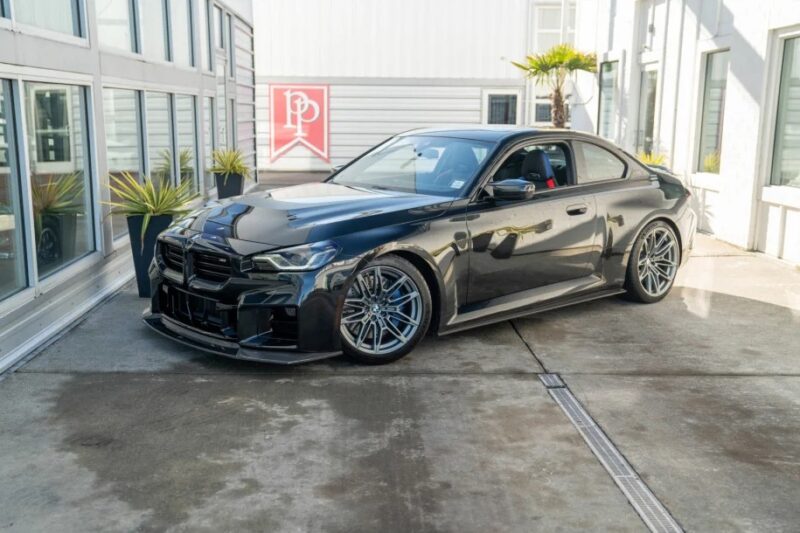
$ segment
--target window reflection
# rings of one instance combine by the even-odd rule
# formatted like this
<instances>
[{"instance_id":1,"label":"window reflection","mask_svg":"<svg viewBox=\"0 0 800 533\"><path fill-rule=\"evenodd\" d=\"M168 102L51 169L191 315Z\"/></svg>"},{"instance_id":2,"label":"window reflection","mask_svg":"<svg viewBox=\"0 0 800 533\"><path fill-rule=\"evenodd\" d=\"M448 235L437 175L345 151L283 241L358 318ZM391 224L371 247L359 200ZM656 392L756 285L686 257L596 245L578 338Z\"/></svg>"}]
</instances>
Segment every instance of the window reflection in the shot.
<instances>
[{"instance_id":1,"label":"window reflection","mask_svg":"<svg viewBox=\"0 0 800 533\"><path fill-rule=\"evenodd\" d=\"M192 188L196 190L196 176L195 103L194 97L189 95L176 95L175 98L177 147L180 176L181 182L190 181L194 184Z\"/></svg>"},{"instance_id":2,"label":"window reflection","mask_svg":"<svg viewBox=\"0 0 800 533\"><path fill-rule=\"evenodd\" d=\"M80 32L77 0L24 0L14 2L14 19L18 22L57 32L79 36Z\"/></svg>"},{"instance_id":3,"label":"window reflection","mask_svg":"<svg viewBox=\"0 0 800 533\"><path fill-rule=\"evenodd\" d=\"M107 160L108 174L118 177L124 172L128 173L136 179L140 179L142 168L142 156L137 91L112 88L103 89ZM127 233L127 224L124 215L114 214L112 218L113 234L115 238ZM111 201L118 201L121 199L114 197L112 192Z\"/></svg>"},{"instance_id":4,"label":"window reflection","mask_svg":"<svg viewBox=\"0 0 800 533\"><path fill-rule=\"evenodd\" d=\"M172 60L177 64L187 66L193 66L191 28L191 21L189 9L189 0L170 0L170 6L171 10L170 15L172 34L171 33L172 47Z\"/></svg>"},{"instance_id":5,"label":"window reflection","mask_svg":"<svg viewBox=\"0 0 800 533\"><path fill-rule=\"evenodd\" d=\"M140 0L140 18L142 41L142 52L144 56L150 59L164 61L168 59L167 53L165 4L163 0Z\"/></svg>"},{"instance_id":6,"label":"window reflection","mask_svg":"<svg viewBox=\"0 0 800 533\"><path fill-rule=\"evenodd\" d=\"M93 250L93 239L89 169L89 156L86 144L86 118L84 89L75 86L34 83L25 83L26 120L28 131L28 151L30 155L30 183L33 208L37 263L40 279Z\"/></svg>"},{"instance_id":7,"label":"window reflection","mask_svg":"<svg viewBox=\"0 0 800 533\"><path fill-rule=\"evenodd\" d=\"M97 27L99 42L104 45L129 51L134 51L134 44L132 24L132 9L131 0L95 0Z\"/></svg>"},{"instance_id":8,"label":"window reflection","mask_svg":"<svg viewBox=\"0 0 800 533\"><path fill-rule=\"evenodd\" d=\"M22 232L23 228L21 212L18 169L15 156L15 142L14 125L11 112L11 103L10 82L0 79L0 300L5 298L25 287L26 279Z\"/></svg>"},{"instance_id":9,"label":"window reflection","mask_svg":"<svg viewBox=\"0 0 800 533\"><path fill-rule=\"evenodd\" d=\"M784 50L780 81L779 97L774 144L771 184L800 187L800 137L797 133L800 129L800 115L797 111L800 107L800 37L785 40Z\"/></svg>"},{"instance_id":10,"label":"window reflection","mask_svg":"<svg viewBox=\"0 0 800 533\"><path fill-rule=\"evenodd\" d=\"M150 177L155 180L163 180L170 181L173 175L172 152L172 129L171 124L169 95L165 93L147 92L146 98L148 156L150 172Z\"/></svg>"}]
</instances>

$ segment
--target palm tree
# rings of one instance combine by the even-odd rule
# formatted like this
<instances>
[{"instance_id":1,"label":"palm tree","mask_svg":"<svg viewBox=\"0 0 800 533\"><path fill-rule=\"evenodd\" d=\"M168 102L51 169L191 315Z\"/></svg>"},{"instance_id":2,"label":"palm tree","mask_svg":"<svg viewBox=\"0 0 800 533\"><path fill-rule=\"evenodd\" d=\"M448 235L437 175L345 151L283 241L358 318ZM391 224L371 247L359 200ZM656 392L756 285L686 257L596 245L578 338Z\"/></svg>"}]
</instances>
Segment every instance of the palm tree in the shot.
<instances>
[{"instance_id":1,"label":"palm tree","mask_svg":"<svg viewBox=\"0 0 800 533\"><path fill-rule=\"evenodd\" d=\"M538 85L549 85L551 92L552 109L551 116L553 125L558 128L564 128L566 120L565 105L563 93L564 84L567 78L575 72L582 71L594 73L597 69L597 61L595 53L584 53L577 50L568 44L560 44L553 47L543 54L535 54L526 56L526 63L519 63L512 60L513 65L526 72L526 77L534 80Z\"/></svg>"}]
</instances>

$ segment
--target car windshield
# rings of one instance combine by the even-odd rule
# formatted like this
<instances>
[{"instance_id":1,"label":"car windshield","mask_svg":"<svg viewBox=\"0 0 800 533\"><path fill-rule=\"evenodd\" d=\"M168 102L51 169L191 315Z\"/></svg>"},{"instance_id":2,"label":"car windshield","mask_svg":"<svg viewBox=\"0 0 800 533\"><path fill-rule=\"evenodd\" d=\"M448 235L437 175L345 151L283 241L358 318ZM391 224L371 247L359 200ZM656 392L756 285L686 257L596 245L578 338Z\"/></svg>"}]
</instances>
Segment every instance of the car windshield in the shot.
<instances>
[{"instance_id":1,"label":"car windshield","mask_svg":"<svg viewBox=\"0 0 800 533\"><path fill-rule=\"evenodd\" d=\"M466 139L430 136L401 136L392 139L377 147L335 175L331 181L337 184L441 196L458 197L469 188L495 144L486 142Z\"/></svg>"}]
</instances>

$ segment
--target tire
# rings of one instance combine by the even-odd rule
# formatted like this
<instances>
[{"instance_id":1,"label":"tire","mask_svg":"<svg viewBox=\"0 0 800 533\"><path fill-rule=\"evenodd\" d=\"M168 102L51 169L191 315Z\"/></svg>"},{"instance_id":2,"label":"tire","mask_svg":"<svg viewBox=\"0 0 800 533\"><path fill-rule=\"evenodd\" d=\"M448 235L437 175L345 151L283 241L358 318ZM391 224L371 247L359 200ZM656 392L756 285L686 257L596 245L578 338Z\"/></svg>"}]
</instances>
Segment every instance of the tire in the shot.
<instances>
[{"instance_id":1,"label":"tire","mask_svg":"<svg viewBox=\"0 0 800 533\"><path fill-rule=\"evenodd\" d=\"M347 289L345 301L339 321L342 346L344 354L353 361L364 364L384 364L395 361L412 351L425 335L431 321L432 305L430 290L420 272L408 261L398 256L386 255L371 262L354 275Z\"/></svg>"},{"instance_id":2,"label":"tire","mask_svg":"<svg viewBox=\"0 0 800 533\"><path fill-rule=\"evenodd\" d=\"M632 247L627 267L625 286L626 292L625 296L628 300L644 303L654 303L663 299L670 291L674 283L680 261L680 247L678 238L671 226L665 222L658 220L647 225L641 232Z\"/></svg>"}]
</instances>

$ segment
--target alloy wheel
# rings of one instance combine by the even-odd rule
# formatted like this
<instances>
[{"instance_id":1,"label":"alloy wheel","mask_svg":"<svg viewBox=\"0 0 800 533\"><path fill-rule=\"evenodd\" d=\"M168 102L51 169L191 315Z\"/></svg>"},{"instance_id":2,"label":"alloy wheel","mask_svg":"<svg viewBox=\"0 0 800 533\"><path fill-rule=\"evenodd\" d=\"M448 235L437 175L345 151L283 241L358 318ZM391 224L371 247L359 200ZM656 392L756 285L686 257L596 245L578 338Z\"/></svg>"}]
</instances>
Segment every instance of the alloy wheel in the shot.
<instances>
[{"instance_id":1,"label":"alloy wheel","mask_svg":"<svg viewBox=\"0 0 800 533\"><path fill-rule=\"evenodd\" d=\"M656 226L645 236L639 251L637 262L638 273L640 282L646 293L652 297L660 297L669 290L676 274L678 265L678 248L674 234L666 227Z\"/></svg>"},{"instance_id":2,"label":"alloy wheel","mask_svg":"<svg viewBox=\"0 0 800 533\"><path fill-rule=\"evenodd\" d=\"M358 273L346 296L341 321L341 333L353 348L366 353L376 355L385 355L396 351L406 345L414 336L421 324L423 313L422 297L416 284L407 274L396 268L384 265L369 267Z\"/></svg>"}]
</instances>

